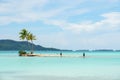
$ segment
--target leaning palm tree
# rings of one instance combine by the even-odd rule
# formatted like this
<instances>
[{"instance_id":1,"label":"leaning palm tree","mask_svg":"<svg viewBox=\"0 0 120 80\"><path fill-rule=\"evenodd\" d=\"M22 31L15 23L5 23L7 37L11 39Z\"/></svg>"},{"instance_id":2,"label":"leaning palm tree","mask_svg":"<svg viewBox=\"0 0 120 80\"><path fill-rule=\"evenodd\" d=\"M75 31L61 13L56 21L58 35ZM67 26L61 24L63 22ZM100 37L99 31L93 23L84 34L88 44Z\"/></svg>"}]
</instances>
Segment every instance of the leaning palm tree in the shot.
<instances>
[{"instance_id":1,"label":"leaning palm tree","mask_svg":"<svg viewBox=\"0 0 120 80\"><path fill-rule=\"evenodd\" d=\"M29 45L30 35L32 33L28 32L26 36L26 38L28 45L29 50L30 48L30 43Z\"/></svg>"},{"instance_id":2,"label":"leaning palm tree","mask_svg":"<svg viewBox=\"0 0 120 80\"><path fill-rule=\"evenodd\" d=\"M32 43L31 48L31 55L33 52L33 40L36 40L36 38L31 32L29 35L29 39L30 39Z\"/></svg>"}]
</instances>

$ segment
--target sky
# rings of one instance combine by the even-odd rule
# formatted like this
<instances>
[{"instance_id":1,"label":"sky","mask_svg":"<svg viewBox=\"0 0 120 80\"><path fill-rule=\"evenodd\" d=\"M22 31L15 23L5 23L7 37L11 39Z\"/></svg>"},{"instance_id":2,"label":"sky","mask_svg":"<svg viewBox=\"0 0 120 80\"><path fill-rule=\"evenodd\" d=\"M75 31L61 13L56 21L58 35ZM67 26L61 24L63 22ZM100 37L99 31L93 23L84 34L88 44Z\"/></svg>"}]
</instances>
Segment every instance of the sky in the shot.
<instances>
[{"instance_id":1,"label":"sky","mask_svg":"<svg viewBox=\"0 0 120 80\"><path fill-rule=\"evenodd\" d=\"M36 36L37 40L34 41L35 44L44 46L45 47L50 47L62 49L70 49L74 50L83 49L120 49L120 0L0 0L0 39L10 39L20 41L19 36L19 34L20 30L25 28Z\"/></svg>"}]
</instances>

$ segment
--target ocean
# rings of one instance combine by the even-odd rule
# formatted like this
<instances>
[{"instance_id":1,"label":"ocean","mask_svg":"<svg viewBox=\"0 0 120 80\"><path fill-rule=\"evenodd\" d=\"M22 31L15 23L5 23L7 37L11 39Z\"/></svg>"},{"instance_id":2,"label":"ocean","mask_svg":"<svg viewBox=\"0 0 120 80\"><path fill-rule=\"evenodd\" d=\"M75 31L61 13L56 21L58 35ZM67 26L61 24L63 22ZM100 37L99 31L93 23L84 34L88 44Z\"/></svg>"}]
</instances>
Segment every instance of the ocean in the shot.
<instances>
[{"instance_id":1,"label":"ocean","mask_svg":"<svg viewBox=\"0 0 120 80\"><path fill-rule=\"evenodd\" d=\"M85 58L83 57L82 56L83 52L76 51L78 52L72 51L62 51L63 55L68 55L79 56L77 57L22 57L18 56L18 51L0 51L0 80L120 80L120 52L106 51L101 51L93 52L91 51L85 52L86 56ZM35 51L35 53L40 54L58 54L61 52L57 51Z\"/></svg>"}]
</instances>

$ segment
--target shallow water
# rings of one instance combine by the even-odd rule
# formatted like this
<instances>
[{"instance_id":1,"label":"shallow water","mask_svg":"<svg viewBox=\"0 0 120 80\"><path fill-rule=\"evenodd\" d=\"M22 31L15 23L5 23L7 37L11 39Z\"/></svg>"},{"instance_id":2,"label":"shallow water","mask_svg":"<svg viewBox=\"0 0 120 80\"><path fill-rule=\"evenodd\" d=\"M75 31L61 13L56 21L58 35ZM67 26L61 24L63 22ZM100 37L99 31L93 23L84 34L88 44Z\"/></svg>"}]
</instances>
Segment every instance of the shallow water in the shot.
<instances>
[{"instance_id":1,"label":"shallow water","mask_svg":"<svg viewBox=\"0 0 120 80\"><path fill-rule=\"evenodd\" d=\"M17 51L0 51L0 80L120 80L120 52L86 52L86 56L85 58L79 57L75 58L77 57L70 58L68 57L19 57ZM82 52L66 52L68 51L62 52L64 56L65 55L75 55L82 56ZM61 52L53 51L37 51L34 53L40 53L47 54L45 53L52 54L58 54Z\"/></svg>"}]
</instances>

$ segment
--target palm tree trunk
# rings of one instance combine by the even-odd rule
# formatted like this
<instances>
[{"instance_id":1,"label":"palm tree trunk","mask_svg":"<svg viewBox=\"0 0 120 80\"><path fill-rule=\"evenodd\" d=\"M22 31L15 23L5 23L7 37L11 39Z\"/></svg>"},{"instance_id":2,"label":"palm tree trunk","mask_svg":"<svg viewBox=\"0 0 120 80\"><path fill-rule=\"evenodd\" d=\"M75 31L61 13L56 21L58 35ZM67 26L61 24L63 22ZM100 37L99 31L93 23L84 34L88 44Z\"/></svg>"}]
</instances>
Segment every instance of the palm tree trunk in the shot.
<instances>
[{"instance_id":1,"label":"palm tree trunk","mask_svg":"<svg viewBox=\"0 0 120 80\"><path fill-rule=\"evenodd\" d=\"M28 40L27 39L28 46L28 50L30 50L30 45Z\"/></svg>"},{"instance_id":2,"label":"palm tree trunk","mask_svg":"<svg viewBox=\"0 0 120 80\"><path fill-rule=\"evenodd\" d=\"M31 40L32 43L31 54L33 54L33 41Z\"/></svg>"}]
</instances>

